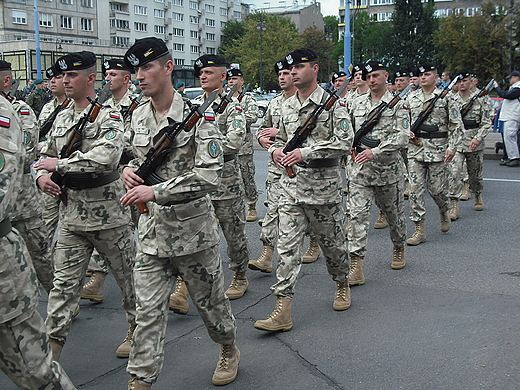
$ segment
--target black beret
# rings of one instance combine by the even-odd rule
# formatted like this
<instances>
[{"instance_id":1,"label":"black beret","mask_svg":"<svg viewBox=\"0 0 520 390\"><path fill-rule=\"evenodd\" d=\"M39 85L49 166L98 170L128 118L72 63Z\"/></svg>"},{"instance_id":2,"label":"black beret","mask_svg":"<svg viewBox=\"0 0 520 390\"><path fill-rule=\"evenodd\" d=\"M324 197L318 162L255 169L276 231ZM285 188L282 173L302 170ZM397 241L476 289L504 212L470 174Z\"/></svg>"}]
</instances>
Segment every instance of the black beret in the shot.
<instances>
[{"instance_id":1,"label":"black beret","mask_svg":"<svg viewBox=\"0 0 520 390\"><path fill-rule=\"evenodd\" d=\"M411 72L409 72L406 70L399 70L395 72L394 79L396 78L405 77L410 77L412 76Z\"/></svg>"},{"instance_id":2,"label":"black beret","mask_svg":"<svg viewBox=\"0 0 520 390\"><path fill-rule=\"evenodd\" d=\"M11 70L11 63L4 60L0 60L0 71L5 70Z\"/></svg>"},{"instance_id":3,"label":"black beret","mask_svg":"<svg viewBox=\"0 0 520 390\"><path fill-rule=\"evenodd\" d=\"M363 64L355 64L353 67L353 71L352 73L354 74L358 72L363 70Z\"/></svg>"},{"instance_id":4,"label":"black beret","mask_svg":"<svg viewBox=\"0 0 520 390\"><path fill-rule=\"evenodd\" d=\"M418 70L419 74L421 74L427 72L432 71L437 69L433 64L429 63L424 63L420 65L419 64Z\"/></svg>"},{"instance_id":5,"label":"black beret","mask_svg":"<svg viewBox=\"0 0 520 390\"><path fill-rule=\"evenodd\" d=\"M96 64L96 58L95 54L89 51L83 51L68 54L59 58L56 62L56 67L62 71L79 70L86 69Z\"/></svg>"},{"instance_id":6,"label":"black beret","mask_svg":"<svg viewBox=\"0 0 520 390\"><path fill-rule=\"evenodd\" d=\"M222 56L211 54L207 54L200 57L196 60L194 64L194 68L196 76L200 75L201 69L208 67L227 67L228 65L227 61Z\"/></svg>"},{"instance_id":7,"label":"black beret","mask_svg":"<svg viewBox=\"0 0 520 390\"><path fill-rule=\"evenodd\" d=\"M317 60L318 58L317 54L311 49L307 48L300 48L288 54L286 57L287 62L289 66L296 65L296 64L305 63Z\"/></svg>"},{"instance_id":8,"label":"black beret","mask_svg":"<svg viewBox=\"0 0 520 390\"><path fill-rule=\"evenodd\" d=\"M127 71L132 73L133 72L133 68L129 67L123 59L108 59L103 62L103 68L104 72L105 72L112 69L117 70L122 70Z\"/></svg>"},{"instance_id":9,"label":"black beret","mask_svg":"<svg viewBox=\"0 0 520 390\"><path fill-rule=\"evenodd\" d=\"M285 58L277 62L276 63L274 66L275 73L278 75L278 72L282 70L289 70L290 68L288 64L286 59Z\"/></svg>"},{"instance_id":10,"label":"black beret","mask_svg":"<svg viewBox=\"0 0 520 390\"><path fill-rule=\"evenodd\" d=\"M471 72L470 72L467 70L462 70L458 72L457 75L460 75L462 80L463 79L468 78L472 76Z\"/></svg>"},{"instance_id":11,"label":"black beret","mask_svg":"<svg viewBox=\"0 0 520 390\"><path fill-rule=\"evenodd\" d=\"M46 75L48 79L50 79L63 73L62 72L56 65L57 64L53 64L51 67L46 70Z\"/></svg>"},{"instance_id":12,"label":"black beret","mask_svg":"<svg viewBox=\"0 0 520 390\"><path fill-rule=\"evenodd\" d=\"M334 72L332 76L332 83L333 83L339 78L347 76L347 75L344 71L340 71L338 72Z\"/></svg>"},{"instance_id":13,"label":"black beret","mask_svg":"<svg viewBox=\"0 0 520 390\"><path fill-rule=\"evenodd\" d=\"M132 69L146 64L170 53L169 52L164 41L158 38L152 37L146 37L148 38L139 39L128 49L124 56L124 60L128 68Z\"/></svg>"},{"instance_id":14,"label":"black beret","mask_svg":"<svg viewBox=\"0 0 520 390\"><path fill-rule=\"evenodd\" d=\"M369 61L363 66L362 75L362 79L365 80L367 75L372 72L380 70L386 70L386 66L382 63L378 61Z\"/></svg>"},{"instance_id":15,"label":"black beret","mask_svg":"<svg viewBox=\"0 0 520 390\"><path fill-rule=\"evenodd\" d=\"M237 68L233 68L227 71L227 77L228 79L232 77L239 76L239 77L243 77L243 74L241 70Z\"/></svg>"}]
</instances>

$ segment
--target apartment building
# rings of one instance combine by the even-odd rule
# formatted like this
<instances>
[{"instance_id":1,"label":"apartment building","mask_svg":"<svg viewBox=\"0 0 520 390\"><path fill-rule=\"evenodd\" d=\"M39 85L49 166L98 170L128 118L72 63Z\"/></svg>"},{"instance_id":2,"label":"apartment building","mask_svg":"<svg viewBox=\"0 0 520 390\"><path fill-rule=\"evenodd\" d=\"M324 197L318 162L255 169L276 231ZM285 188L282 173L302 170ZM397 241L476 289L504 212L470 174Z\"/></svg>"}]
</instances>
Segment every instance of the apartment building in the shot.
<instances>
[{"instance_id":1,"label":"apartment building","mask_svg":"<svg viewBox=\"0 0 520 390\"><path fill-rule=\"evenodd\" d=\"M298 29L299 33L303 33L308 28L316 27L319 30L324 31L324 23L323 16L321 12L321 3L311 0L309 3L305 0L293 0L291 4L283 0L278 2L278 6L272 6L270 2L264 2L262 6L256 7L257 10L273 14L277 14L288 18L295 24Z\"/></svg>"}]
</instances>

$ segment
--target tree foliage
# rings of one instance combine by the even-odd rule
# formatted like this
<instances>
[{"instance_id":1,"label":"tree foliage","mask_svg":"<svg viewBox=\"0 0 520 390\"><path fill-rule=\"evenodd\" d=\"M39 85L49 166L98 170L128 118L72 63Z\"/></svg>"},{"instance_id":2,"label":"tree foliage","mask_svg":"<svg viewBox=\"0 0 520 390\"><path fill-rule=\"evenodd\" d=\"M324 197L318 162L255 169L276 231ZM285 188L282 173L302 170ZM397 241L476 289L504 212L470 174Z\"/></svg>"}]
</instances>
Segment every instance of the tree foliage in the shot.
<instances>
[{"instance_id":1,"label":"tree foliage","mask_svg":"<svg viewBox=\"0 0 520 390\"><path fill-rule=\"evenodd\" d=\"M328 40L325 32L317 29L315 26L307 29L301 35L303 46L310 48L316 52L318 56L320 66L318 74L318 80L321 82L328 82L329 78L329 74L333 71L337 70L337 66L333 66L331 57L331 53L334 45L332 41Z\"/></svg>"},{"instance_id":2,"label":"tree foliage","mask_svg":"<svg viewBox=\"0 0 520 390\"><path fill-rule=\"evenodd\" d=\"M352 63L354 64L368 61L369 60L383 60L390 55L388 42L392 32L392 26L391 22L378 22L371 18L365 10L356 14L352 24L353 28L352 47Z\"/></svg>"},{"instance_id":3,"label":"tree foliage","mask_svg":"<svg viewBox=\"0 0 520 390\"><path fill-rule=\"evenodd\" d=\"M223 55L225 51L244 35L245 29L245 23L241 21L237 20L232 20L227 22L225 26L221 31L222 35L219 50L219 54ZM227 58L229 62L234 62L234 58Z\"/></svg>"}]
</instances>

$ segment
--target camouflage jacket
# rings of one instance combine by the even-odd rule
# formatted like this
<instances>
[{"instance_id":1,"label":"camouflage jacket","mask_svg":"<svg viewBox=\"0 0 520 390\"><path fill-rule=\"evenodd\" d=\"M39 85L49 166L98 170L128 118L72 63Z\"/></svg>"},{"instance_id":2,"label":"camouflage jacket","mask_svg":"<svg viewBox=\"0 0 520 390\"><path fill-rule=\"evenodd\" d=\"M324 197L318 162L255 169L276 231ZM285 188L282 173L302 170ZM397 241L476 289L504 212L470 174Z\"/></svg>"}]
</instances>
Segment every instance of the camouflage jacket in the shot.
<instances>
[{"instance_id":1,"label":"camouflage jacket","mask_svg":"<svg viewBox=\"0 0 520 390\"><path fill-rule=\"evenodd\" d=\"M23 240L16 231L12 231L0 239L0 324L11 320L13 324L17 324L33 314L39 299L38 282L33 267L28 261L28 254L26 249L21 246ZM9 102L1 97L0 102L0 221L8 218L14 206L22 186L23 164L25 152L22 145L23 139L22 125ZM27 256L21 256L23 250Z\"/></svg>"},{"instance_id":2,"label":"camouflage jacket","mask_svg":"<svg viewBox=\"0 0 520 390\"><path fill-rule=\"evenodd\" d=\"M408 158L413 158L418 161L427 162L440 162L444 161L446 150L456 152L456 147L460 141L463 126L460 114L460 101L458 97L454 95L449 95L442 99L438 99L432 112L422 124L439 126L437 131L447 133L447 138L433 138L431 139L419 138L420 145L416 146L411 140L408 145ZM440 89L436 88L427 99L422 89L414 91L408 94L407 99L411 115L411 123L412 125L423 110L428 100L441 93Z\"/></svg>"},{"instance_id":3,"label":"camouflage jacket","mask_svg":"<svg viewBox=\"0 0 520 390\"><path fill-rule=\"evenodd\" d=\"M58 104L57 99L55 96L54 98L45 104L42 109L38 117L38 128L40 129L43 125L45 122L56 108Z\"/></svg>"},{"instance_id":4,"label":"camouflage jacket","mask_svg":"<svg viewBox=\"0 0 520 390\"><path fill-rule=\"evenodd\" d=\"M155 173L166 181L152 186L155 196L155 202L148 202L149 212L141 215L138 226L140 245L144 253L161 257L171 257L196 253L219 243L219 235L214 215L214 210L208 194L218 187L223 166L222 135L218 130L214 118L206 116L206 119L200 119L195 127L189 132L182 131L175 140L175 145ZM183 120L188 111L181 94L175 94L168 114L157 124L151 103L147 102L138 107L133 113L130 131L133 135L133 152L136 157L128 165L137 168L144 162L146 154L157 140L159 131L168 125L167 116L179 122Z\"/></svg>"},{"instance_id":5,"label":"camouflage jacket","mask_svg":"<svg viewBox=\"0 0 520 390\"><path fill-rule=\"evenodd\" d=\"M457 146L457 152L470 152L469 144L473 138L480 142L475 151L481 151L485 149L485 144L484 140L492 128L492 123L494 112L494 108L489 97L487 95L476 99L467 115L463 119L463 121L475 121L478 127L466 129L463 125L462 132L462 137L461 141ZM462 103L462 107L469 102L473 96L471 95L467 98L460 97ZM475 94L480 93L477 90Z\"/></svg>"},{"instance_id":6,"label":"camouflage jacket","mask_svg":"<svg viewBox=\"0 0 520 390\"><path fill-rule=\"evenodd\" d=\"M371 148L363 144L359 146L364 149L371 149L374 156L373 160L360 164L348 159L348 179L358 184L368 186L381 186L395 183L403 178L403 161L398 150L407 145L409 137L409 129L410 123L409 110L403 101L399 101L392 109L386 109L372 131L365 136L380 142L378 146ZM377 105L372 106L370 94L360 96L353 102L351 115L354 132L359 129L372 110L376 109L378 105L392 100L393 96L388 90Z\"/></svg>"},{"instance_id":7,"label":"camouflage jacket","mask_svg":"<svg viewBox=\"0 0 520 390\"><path fill-rule=\"evenodd\" d=\"M101 109L95 121L86 125L80 149L74 152L67 158L60 158L56 165L56 170L60 175L89 173L101 176L117 171L119 162L123 148L123 135L124 129L120 114L114 107L105 105ZM61 202L60 207L59 223L61 227L76 231L89 231L104 230L129 224L130 218L130 211L121 205L119 200L124 193L122 178L107 184L93 188L74 190L66 187L68 199L67 207ZM73 127L81 117L89 111L89 107L85 108L81 113L77 114L73 103L58 114L48 138L44 143L41 152L41 159L48 157L59 157L63 146L67 144L73 131ZM37 174L37 178L48 173L44 170L39 170Z\"/></svg>"},{"instance_id":8,"label":"camouflage jacket","mask_svg":"<svg viewBox=\"0 0 520 390\"><path fill-rule=\"evenodd\" d=\"M256 138L259 139L261 130L267 128L275 128L279 129L281 120L281 108L283 103L287 100L283 94L279 94L269 102L269 104L260 126L256 134ZM268 164L268 171L272 174L274 174L278 176L281 175L283 169L276 165L273 160L269 157Z\"/></svg>"},{"instance_id":9,"label":"camouflage jacket","mask_svg":"<svg viewBox=\"0 0 520 390\"><path fill-rule=\"evenodd\" d=\"M241 107L242 106L246 122L246 130L244 142L243 146L239 149L238 155L246 155L254 153L253 144L253 135L251 131L251 125L257 121L258 117L258 107L255 99L250 93L246 93L240 103Z\"/></svg>"},{"instance_id":10,"label":"camouflage jacket","mask_svg":"<svg viewBox=\"0 0 520 390\"><path fill-rule=\"evenodd\" d=\"M339 160L346 150L350 150L353 134L350 118L345 106L338 101L329 111L323 111L318 118L316 126L304 142L300 149L304 163L308 163L312 160L329 159L338 159L338 165L329 167L310 168L297 165L293 166L296 176L291 179L285 170L280 179L280 186L291 196L280 201L295 204L312 204L316 205L335 204L341 201L340 188L342 184L339 167ZM282 122L274 144L269 148L271 155L277 148L284 147L297 129L306 119L318 105L323 104L329 95L319 85L315 91L301 104L297 93L283 103L281 111Z\"/></svg>"},{"instance_id":11,"label":"camouflage jacket","mask_svg":"<svg viewBox=\"0 0 520 390\"><path fill-rule=\"evenodd\" d=\"M43 208L43 199L42 195L39 191L31 173L31 166L34 162L37 155L37 150L39 130L37 119L35 114L28 104L21 100L16 100L11 103L22 124L23 134L23 144L25 149L23 177L22 182L22 188L17 200L15 207L11 216L12 221L26 220L32 217L40 215Z\"/></svg>"},{"instance_id":12,"label":"camouflage jacket","mask_svg":"<svg viewBox=\"0 0 520 390\"><path fill-rule=\"evenodd\" d=\"M222 144L222 149L225 155L236 155L244 143L244 139L246 130L246 120L241 106L237 99L233 98L233 101L228 104L224 113L217 115L215 112L218 128L223 135ZM242 179L240 173L238 159L235 158L224 163L221 181L217 190L211 193L211 200L224 200L242 197L244 192ZM192 100L196 104L202 104L205 99L205 95L201 95ZM220 102L220 98L218 96L213 105L214 110Z\"/></svg>"}]
</instances>

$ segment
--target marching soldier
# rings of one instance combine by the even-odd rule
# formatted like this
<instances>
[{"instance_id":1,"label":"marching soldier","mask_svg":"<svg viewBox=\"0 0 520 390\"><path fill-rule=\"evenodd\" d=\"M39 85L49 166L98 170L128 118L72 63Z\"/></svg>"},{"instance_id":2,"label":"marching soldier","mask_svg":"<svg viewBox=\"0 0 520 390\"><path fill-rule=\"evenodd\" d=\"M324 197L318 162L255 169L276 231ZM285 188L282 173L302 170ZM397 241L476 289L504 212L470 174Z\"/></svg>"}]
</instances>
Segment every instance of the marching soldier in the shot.
<instances>
[{"instance_id":1,"label":"marching soldier","mask_svg":"<svg viewBox=\"0 0 520 390\"><path fill-rule=\"evenodd\" d=\"M73 316L78 304L89 260L94 248L105 258L122 292L123 304L130 327L127 336L115 352L118 357L128 357L132 333L135 327L135 302L132 279L133 257L133 232L130 226L129 211L119 204L119 199L125 191L117 169L123 146L123 125L119 112L110 106L102 106L93 122L88 119L79 148L66 157L59 152L68 143L75 126L82 117L88 115L92 104L86 97L95 98L94 85L96 77L96 58L93 52L68 53L56 62L63 73L63 81L67 95L73 99L73 104L58 114L49 138L42 148L40 161L35 164L38 185L47 194L55 197L67 195L67 203L60 203L59 232L54 254L54 286L49 295L47 325L54 360L58 360L70 329ZM52 174L64 177L63 189L51 179Z\"/></svg>"},{"instance_id":2,"label":"marching soldier","mask_svg":"<svg viewBox=\"0 0 520 390\"><path fill-rule=\"evenodd\" d=\"M131 375L128 390L147 390L155 382L163 366L165 337L168 318L168 296L177 276L182 277L212 340L221 345L221 354L212 380L215 385L224 385L236 379L241 354L235 344L236 328L229 301L225 296L223 270L218 248L219 234L209 193L217 188L221 175L223 160L222 134L216 128L214 115L208 111L190 131L181 131L175 140L175 145L154 173L165 181L152 185L144 185L143 179L136 174L137 168L145 161L147 153L156 141L158 133L171 122L178 122L184 119L187 107L181 95L174 90L171 79L174 66L171 55L163 41L156 38L145 38L137 41L125 54L125 61L135 68L139 86L149 100L136 109L132 117L131 129L135 159L122 172L128 191L120 201L126 206L146 202L149 211L141 214L138 226L140 243L134 273L136 296L139 303L137 311L137 328L134 335L127 371ZM225 71L217 77L225 81Z\"/></svg>"}]
</instances>

